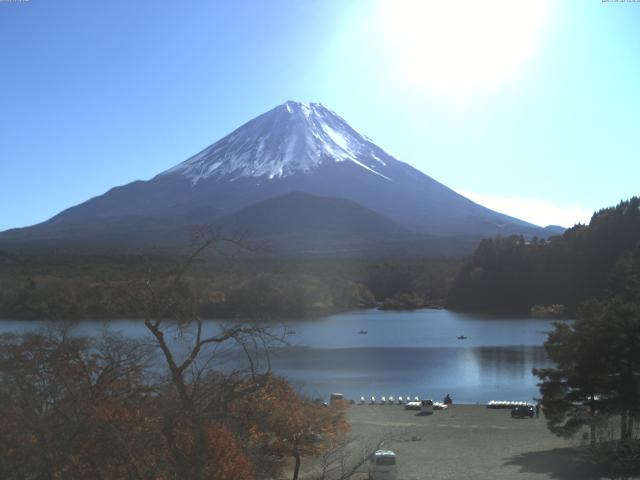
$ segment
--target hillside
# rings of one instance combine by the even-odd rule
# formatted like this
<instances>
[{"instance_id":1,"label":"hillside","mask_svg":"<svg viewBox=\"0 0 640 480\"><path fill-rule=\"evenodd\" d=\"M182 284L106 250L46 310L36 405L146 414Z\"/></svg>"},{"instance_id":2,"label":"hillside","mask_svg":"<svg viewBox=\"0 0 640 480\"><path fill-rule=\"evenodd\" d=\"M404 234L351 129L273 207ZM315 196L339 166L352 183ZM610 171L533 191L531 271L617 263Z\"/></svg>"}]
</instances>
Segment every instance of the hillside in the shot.
<instances>
[{"instance_id":1,"label":"hillside","mask_svg":"<svg viewBox=\"0 0 640 480\"><path fill-rule=\"evenodd\" d=\"M579 303L589 298L606 296L613 275L622 262L636 250L640 248L640 197L634 197L613 207L600 210L593 215L589 225L576 225L560 236L528 241L519 236L503 237L483 240L469 260L464 265L452 285L447 304L451 308L460 310L529 313L531 306L561 304L567 307L566 314L573 314Z\"/></svg>"}]
</instances>

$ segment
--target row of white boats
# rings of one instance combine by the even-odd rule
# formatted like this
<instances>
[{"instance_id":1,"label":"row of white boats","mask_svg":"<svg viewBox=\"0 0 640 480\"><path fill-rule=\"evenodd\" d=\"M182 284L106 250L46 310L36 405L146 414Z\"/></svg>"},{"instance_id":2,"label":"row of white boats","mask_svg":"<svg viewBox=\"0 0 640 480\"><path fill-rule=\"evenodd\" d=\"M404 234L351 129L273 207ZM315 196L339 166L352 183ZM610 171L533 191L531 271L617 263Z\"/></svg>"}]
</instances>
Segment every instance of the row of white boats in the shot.
<instances>
[{"instance_id":1,"label":"row of white boats","mask_svg":"<svg viewBox=\"0 0 640 480\"><path fill-rule=\"evenodd\" d=\"M408 409L419 409L423 399L417 396L412 397L408 396L405 397L401 396L396 397L392 396L383 396L378 399L372 395L368 401L364 396L361 396L358 405L403 405ZM510 401L492 400L487 403L487 408L498 409L512 409L519 406L534 406L527 401ZM439 402L432 402L434 409L446 409L449 405ZM331 394L332 400L341 399L343 398L342 394L335 394Z\"/></svg>"},{"instance_id":2,"label":"row of white boats","mask_svg":"<svg viewBox=\"0 0 640 480\"><path fill-rule=\"evenodd\" d=\"M382 396L378 401L375 396L371 396L369 402L366 401L364 396L361 396L359 404L363 405L367 403L370 405L377 405L375 404L384 405L393 405L391 404L403 405L411 401L411 397L407 396L407 397L398 396L397 399L393 396L388 396L390 397ZM415 396L413 401L420 402L420 398L417 396Z\"/></svg>"},{"instance_id":3,"label":"row of white boats","mask_svg":"<svg viewBox=\"0 0 640 480\"><path fill-rule=\"evenodd\" d=\"M408 409L420 409L422 400L418 396L414 396L412 400L410 396L405 397L401 396L396 397L392 396L387 397L383 395L378 401L374 395L367 401L363 395L358 403L360 405L404 405ZM436 410L442 410L448 407L445 403L433 402L433 408Z\"/></svg>"},{"instance_id":4,"label":"row of white boats","mask_svg":"<svg viewBox=\"0 0 640 480\"><path fill-rule=\"evenodd\" d=\"M520 406L531 406L531 404L527 402L521 401L500 401L492 400L487 403L487 408L500 409L511 409Z\"/></svg>"}]
</instances>

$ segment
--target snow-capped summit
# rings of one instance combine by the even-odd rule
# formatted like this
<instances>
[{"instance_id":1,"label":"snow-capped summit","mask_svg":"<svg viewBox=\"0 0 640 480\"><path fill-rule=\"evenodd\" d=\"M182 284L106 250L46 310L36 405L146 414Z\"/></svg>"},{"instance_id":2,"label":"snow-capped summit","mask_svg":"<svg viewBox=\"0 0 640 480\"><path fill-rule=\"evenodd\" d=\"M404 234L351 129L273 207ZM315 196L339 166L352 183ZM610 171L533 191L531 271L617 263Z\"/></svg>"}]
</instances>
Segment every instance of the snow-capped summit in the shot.
<instances>
[{"instance_id":1,"label":"snow-capped summit","mask_svg":"<svg viewBox=\"0 0 640 480\"><path fill-rule=\"evenodd\" d=\"M193 226L211 225L256 227L259 222L262 234L276 238L286 232L307 235L313 242L297 247L315 249L324 237L319 232L340 232L341 238L377 246L393 238L391 250L399 249L415 235L441 239L453 237L464 238L469 246L483 236L519 234L544 237L548 234L542 228L488 209L469 200L410 165L395 158L354 129L342 118L319 103L303 103L289 101L255 118L185 161L147 181L137 181L118 187L62 212L46 222L27 228L0 233L0 243L22 246L29 242L34 245L103 245L108 248L117 245L156 244L160 241L177 244ZM415 155L429 156L426 147ZM455 246L456 242L437 240Z\"/></svg>"},{"instance_id":2,"label":"snow-capped summit","mask_svg":"<svg viewBox=\"0 0 640 480\"><path fill-rule=\"evenodd\" d=\"M354 129L342 118L319 103L308 103L289 101L250 121L215 143L173 168L162 174L166 175L178 173L188 178L193 184L210 177L229 177L233 179L241 177L266 177L270 179L286 177L298 173L308 173L324 162L352 162L370 173L390 180L383 172L388 154Z\"/></svg>"}]
</instances>

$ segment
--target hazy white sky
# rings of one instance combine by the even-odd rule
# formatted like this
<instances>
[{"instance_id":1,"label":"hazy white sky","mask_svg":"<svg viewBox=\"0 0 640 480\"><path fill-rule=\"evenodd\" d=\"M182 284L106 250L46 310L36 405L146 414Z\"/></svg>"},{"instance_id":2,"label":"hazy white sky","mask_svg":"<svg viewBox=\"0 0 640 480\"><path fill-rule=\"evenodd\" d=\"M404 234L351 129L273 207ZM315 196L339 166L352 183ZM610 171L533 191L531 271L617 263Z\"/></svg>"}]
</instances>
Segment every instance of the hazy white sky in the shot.
<instances>
[{"instance_id":1,"label":"hazy white sky","mask_svg":"<svg viewBox=\"0 0 640 480\"><path fill-rule=\"evenodd\" d=\"M288 100L323 102L383 148L441 182L485 205L535 223L569 225L589 218L591 212L638 193L640 137L640 3L568 0L563 2L490 0L476 1L383 0L233 1L116 0L105 2L34 0L27 2L0 2L0 106L0 205L0 229L34 224L119 184L149 178L189 157L250 119Z\"/></svg>"},{"instance_id":2,"label":"hazy white sky","mask_svg":"<svg viewBox=\"0 0 640 480\"><path fill-rule=\"evenodd\" d=\"M555 225L566 226L571 226L577 223L588 224L593 213L594 212L578 204L565 205L534 198L503 197L476 193L462 190L457 190L460 194L484 206L541 226Z\"/></svg>"}]
</instances>

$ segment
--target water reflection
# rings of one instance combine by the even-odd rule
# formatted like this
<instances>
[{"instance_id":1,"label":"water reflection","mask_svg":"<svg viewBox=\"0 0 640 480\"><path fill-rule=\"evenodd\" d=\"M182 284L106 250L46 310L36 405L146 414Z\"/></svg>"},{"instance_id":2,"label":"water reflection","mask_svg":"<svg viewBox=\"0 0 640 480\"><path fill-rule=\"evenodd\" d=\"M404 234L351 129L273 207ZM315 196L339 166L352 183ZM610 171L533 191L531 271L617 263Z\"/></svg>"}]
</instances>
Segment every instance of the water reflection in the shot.
<instances>
[{"instance_id":1,"label":"water reflection","mask_svg":"<svg viewBox=\"0 0 640 480\"><path fill-rule=\"evenodd\" d=\"M339 391L351 398L388 395L398 396L415 395L439 399L449 392L459 401L473 403L503 398L507 399L530 400L537 395L535 378L531 373L532 368L550 365L541 347L460 347L456 348L355 348L333 349L297 348L281 349L272 356L273 369L303 385L307 393L325 396L331 391Z\"/></svg>"},{"instance_id":2,"label":"water reflection","mask_svg":"<svg viewBox=\"0 0 640 480\"><path fill-rule=\"evenodd\" d=\"M441 400L446 393L451 393L456 401L475 403L493 399L530 400L538 395L535 378L531 372L532 368L549 366L542 345L551 326L552 321L523 318L510 318L460 314L444 310L422 310L411 312L386 312L366 310L287 323L296 333L286 337L292 345L272 351L271 359L273 370L300 385L309 394L326 398L331 391L339 391L352 398L363 396L423 396ZM77 328L79 333L88 335L97 334L105 328L132 337L141 338L149 335L140 320L82 321ZM0 321L0 332L35 330L47 322L28 322ZM217 329L220 321L208 321L206 329ZM275 325L275 329L282 329L284 325ZM363 329L367 334L358 334ZM462 334L466 339L457 339Z\"/></svg>"}]
</instances>

